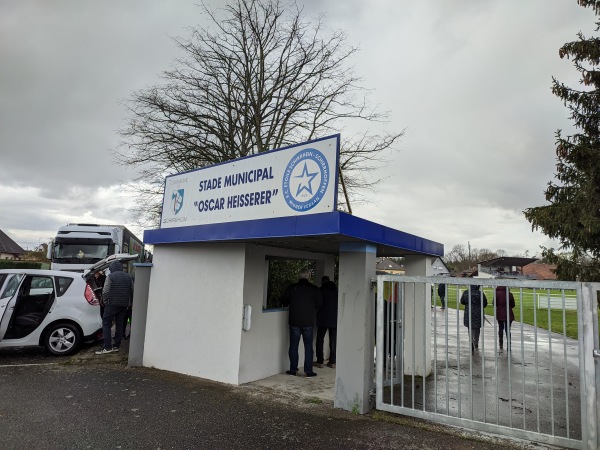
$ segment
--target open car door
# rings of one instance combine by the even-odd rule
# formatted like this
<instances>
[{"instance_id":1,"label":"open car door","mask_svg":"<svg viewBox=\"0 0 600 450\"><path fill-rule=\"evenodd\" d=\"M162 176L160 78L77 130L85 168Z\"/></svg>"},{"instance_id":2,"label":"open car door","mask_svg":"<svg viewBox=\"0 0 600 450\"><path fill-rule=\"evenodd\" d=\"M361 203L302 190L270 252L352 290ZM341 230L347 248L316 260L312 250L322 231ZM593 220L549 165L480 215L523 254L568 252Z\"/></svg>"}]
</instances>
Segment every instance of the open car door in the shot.
<instances>
[{"instance_id":1,"label":"open car door","mask_svg":"<svg viewBox=\"0 0 600 450\"><path fill-rule=\"evenodd\" d=\"M7 330L14 312L15 304L17 298L20 285L24 278L24 274L8 274L5 279L0 281L0 340L3 339Z\"/></svg>"},{"instance_id":2,"label":"open car door","mask_svg":"<svg viewBox=\"0 0 600 450\"><path fill-rule=\"evenodd\" d=\"M95 273L106 270L112 262L117 261L125 262L128 261L135 260L138 258L138 254L130 254L123 253L119 254L115 254L111 255L104 259L96 263L86 272L82 276L88 281Z\"/></svg>"}]
</instances>

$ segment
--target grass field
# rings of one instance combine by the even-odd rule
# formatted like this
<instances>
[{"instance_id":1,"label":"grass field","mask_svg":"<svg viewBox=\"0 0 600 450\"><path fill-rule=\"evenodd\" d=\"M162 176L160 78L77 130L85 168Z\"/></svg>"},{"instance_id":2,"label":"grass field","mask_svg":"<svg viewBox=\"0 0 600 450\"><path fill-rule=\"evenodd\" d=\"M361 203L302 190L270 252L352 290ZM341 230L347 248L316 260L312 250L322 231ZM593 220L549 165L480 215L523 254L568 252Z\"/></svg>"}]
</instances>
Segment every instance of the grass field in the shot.
<instances>
[{"instance_id":1,"label":"grass field","mask_svg":"<svg viewBox=\"0 0 600 450\"><path fill-rule=\"evenodd\" d=\"M564 311L557 309L551 309L549 313L547 308L536 308L533 289L517 289L510 289L515 299L515 308L513 309L515 316L515 320L521 322L539 327L562 335L566 328L566 336L577 339L578 335L577 311L573 310L568 310ZM450 309L456 309L458 294L456 285L448 285L446 295L446 307ZM488 306L483 310L491 322L493 320L494 312L492 303L494 297L493 288L483 288L484 292L488 300ZM558 290L550 290L550 296L562 298L562 291ZM575 297L575 291L565 291L565 297ZM440 299L436 292L435 297L436 305L441 306ZM536 294L547 294L548 290L536 290ZM464 286L458 286L458 289L464 290ZM461 310L464 309L464 305L459 305Z\"/></svg>"}]
</instances>

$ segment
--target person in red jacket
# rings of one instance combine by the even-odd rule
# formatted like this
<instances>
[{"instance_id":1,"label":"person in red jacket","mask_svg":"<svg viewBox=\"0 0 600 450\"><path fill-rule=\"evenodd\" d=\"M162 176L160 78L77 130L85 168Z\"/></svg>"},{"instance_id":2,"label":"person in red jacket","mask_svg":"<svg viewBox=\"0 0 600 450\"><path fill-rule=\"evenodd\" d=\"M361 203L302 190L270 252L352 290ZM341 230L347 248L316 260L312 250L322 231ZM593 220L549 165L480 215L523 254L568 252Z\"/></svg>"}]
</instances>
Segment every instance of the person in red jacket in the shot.
<instances>
[{"instance_id":1,"label":"person in red jacket","mask_svg":"<svg viewBox=\"0 0 600 450\"><path fill-rule=\"evenodd\" d=\"M498 325L499 347L502 352L503 348L503 338L506 333L507 339L507 349L510 349L510 327L515 318L513 310L515 306L515 300L513 295L506 286L498 286L496 289L496 300L495 304L496 310L496 318Z\"/></svg>"}]
</instances>

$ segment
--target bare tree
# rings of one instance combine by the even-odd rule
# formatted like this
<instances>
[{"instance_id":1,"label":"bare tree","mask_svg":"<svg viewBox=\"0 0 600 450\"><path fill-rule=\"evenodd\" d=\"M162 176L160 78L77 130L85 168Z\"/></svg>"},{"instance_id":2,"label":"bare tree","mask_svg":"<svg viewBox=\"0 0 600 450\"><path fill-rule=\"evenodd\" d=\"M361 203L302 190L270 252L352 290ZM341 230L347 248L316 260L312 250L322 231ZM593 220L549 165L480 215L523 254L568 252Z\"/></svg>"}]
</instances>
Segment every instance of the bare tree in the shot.
<instances>
[{"instance_id":1,"label":"bare tree","mask_svg":"<svg viewBox=\"0 0 600 450\"><path fill-rule=\"evenodd\" d=\"M462 271L468 269L469 265L469 254L467 250L464 245L458 244L453 247L451 251L446 254L444 259L448 267L453 271Z\"/></svg>"},{"instance_id":2,"label":"bare tree","mask_svg":"<svg viewBox=\"0 0 600 450\"><path fill-rule=\"evenodd\" d=\"M469 250L464 245L458 244L453 247L445 256L445 262L452 271L460 272L473 269L476 263L502 257L509 256L505 250L501 249L494 251L487 249L480 249L474 248Z\"/></svg>"},{"instance_id":3,"label":"bare tree","mask_svg":"<svg viewBox=\"0 0 600 450\"><path fill-rule=\"evenodd\" d=\"M475 263L476 263L493 259L498 258L498 253L488 249L475 249L473 259Z\"/></svg>"},{"instance_id":4,"label":"bare tree","mask_svg":"<svg viewBox=\"0 0 600 450\"><path fill-rule=\"evenodd\" d=\"M162 73L162 84L133 93L127 104L132 114L128 124L121 132L122 144L117 153L119 162L138 168L140 174L135 184L139 221L155 223L159 215L163 180L166 175L203 167L339 132L342 126L355 125L359 127L387 120L387 114L371 107L368 101L369 90L362 88L350 62L358 49L346 44L346 34L340 31L326 32L322 17L309 22L295 3L290 4L277 0L232 0L224 9L211 10L203 4L201 11L211 19L211 28L192 28L189 39L174 39L185 56L176 61L173 68ZM404 132L376 134L364 131L341 140L340 169L347 195L340 195L342 209L350 210L350 201L359 198L359 190L372 188L379 180L366 176L385 162L385 151L391 149Z\"/></svg>"}]
</instances>

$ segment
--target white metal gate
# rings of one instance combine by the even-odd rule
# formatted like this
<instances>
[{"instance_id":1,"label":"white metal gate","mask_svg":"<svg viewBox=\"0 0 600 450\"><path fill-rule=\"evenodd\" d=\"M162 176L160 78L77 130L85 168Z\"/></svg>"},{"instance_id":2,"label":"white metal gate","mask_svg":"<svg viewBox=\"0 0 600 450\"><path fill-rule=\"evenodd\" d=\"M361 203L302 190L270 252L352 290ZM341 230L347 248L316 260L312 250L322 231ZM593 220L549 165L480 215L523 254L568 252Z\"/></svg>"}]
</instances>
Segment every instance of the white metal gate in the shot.
<instances>
[{"instance_id":1,"label":"white metal gate","mask_svg":"<svg viewBox=\"0 0 600 450\"><path fill-rule=\"evenodd\" d=\"M378 409L510 437L574 448L599 449L598 425L600 406L600 371L597 294L600 284L567 282L480 278L420 277L381 275L377 277L376 374L376 405ZM508 310L502 318L497 313L502 300L510 304L508 293L496 289L505 285L515 301L515 319L508 331L500 334L500 326L510 322ZM438 289L440 284L445 286L445 309L441 304ZM504 341L504 348L500 348L500 335ZM472 311L466 317L464 307ZM477 346L474 339L480 330ZM504 292L505 300L496 292ZM478 316L482 323L478 331Z\"/></svg>"}]
</instances>

